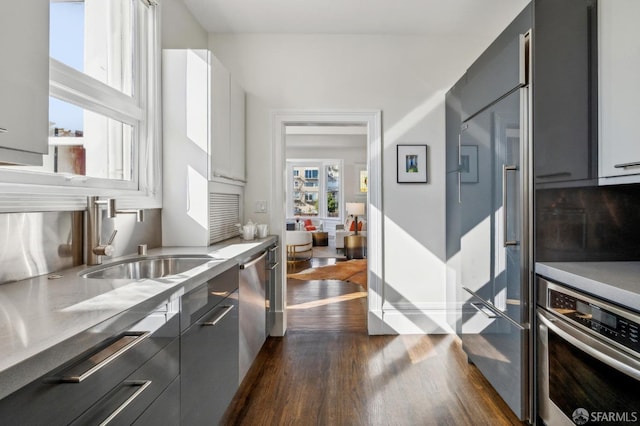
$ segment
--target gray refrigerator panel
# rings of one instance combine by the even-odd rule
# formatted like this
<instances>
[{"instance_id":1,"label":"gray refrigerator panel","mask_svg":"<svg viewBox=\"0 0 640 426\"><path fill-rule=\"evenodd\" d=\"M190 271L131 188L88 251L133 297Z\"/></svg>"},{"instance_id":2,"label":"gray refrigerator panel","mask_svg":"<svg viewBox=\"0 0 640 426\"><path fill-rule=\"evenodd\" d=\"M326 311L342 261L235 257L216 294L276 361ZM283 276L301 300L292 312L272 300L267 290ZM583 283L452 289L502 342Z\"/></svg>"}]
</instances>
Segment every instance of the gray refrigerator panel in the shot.
<instances>
[{"instance_id":1,"label":"gray refrigerator panel","mask_svg":"<svg viewBox=\"0 0 640 426\"><path fill-rule=\"evenodd\" d=\"M525 52L520 38L532 28L532 8L530 3L468 69L466 75L467 80L464 88L461 92L462 112L462 120L464 121L514 89L525 84L526 73L524 67L518 67Z\"/></svg>"},{"instance_id":2,"label":"gray refrigerator panel","mask_svg":"<svg viewBox=\"0 0 640 426\"><path fill-rule=\"evenodd\" d=\"M527 419L527 410L528 400L526 391L528 378L527 367L527 330L511 320L478 298L471 295L469 301L463 305L462 318L462 331L461 336L463 347L470 361L473 362L518 417L522 420Z\"/></svg>"},{"instance_id":3,"label":"gray refrigerator panel","mask_svg":"<svg viewBox=\"0 0 640 426\"><path fill-rule=\"evenodd\" d=\"M465 73L447 93L445 98L446 118L446 173L458 172L459 162L460 123L462 122L461 113L461 105L460 96L466 82L466 75Z\"/></svg>"},{"instance_id":4,"label":"gray refrigerator panel","mask_svg":"<svg viewBox=\"0 0 640 426\"><path fill-rule=\"evenodd\" d=\"M521 88L509 95L466 122L463 127L461 148L462 164L460 190L460 200L461 238L460 247L462 263L462 285L470 290L518 323L525 321L522 310L525 284L522 272L522 246L527 244L528 233L524 231L522 200L523 196L522 175L525 171L521 162L521 139L520 118Z\"/></svg>"}]
</instances>

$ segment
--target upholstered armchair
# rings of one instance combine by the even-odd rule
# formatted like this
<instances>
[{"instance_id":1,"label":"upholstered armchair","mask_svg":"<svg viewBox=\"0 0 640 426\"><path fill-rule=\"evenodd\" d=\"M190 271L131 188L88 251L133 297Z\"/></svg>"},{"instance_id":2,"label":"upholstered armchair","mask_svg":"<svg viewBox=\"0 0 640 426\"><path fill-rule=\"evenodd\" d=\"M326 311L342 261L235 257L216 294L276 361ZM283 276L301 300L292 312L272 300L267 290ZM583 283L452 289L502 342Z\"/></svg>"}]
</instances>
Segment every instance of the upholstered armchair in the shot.
<instances>
[{"instance_id":1,"label":"upholstered armchair","mask_svg":"<svg viewBox=\"0 0 640 426\"><path fill-rule=\"evenodd\" d=\"M349 217L344 225L340 224L336 225L336 234L335 241L336 249L344 249L344 236L355 235L355 222L352 217ZM366 227L366 220L358 218L358 235L367 236Z\"/></svg>"},{"instance_id":2,"label":"upholstered armchair","mask_svg":"<svg viewBox=\"0 0 640 426\"><path fill-rule=\"evenodd\" d=\"M305 230L308 231L322 231L323 227L323 223L321 220L317 219L310 219L308 218L304 220L303 225Z\"/></svg>"},{"instance_id":3,"label":"upholstered armchair","mask_svg":"<svg viewBox=\"0 0 640 426\"><path fill-rule=\"evenodd\" d=\"M285 239L287 254L287 261L292 262L308 260L313 256L312 242L312 234L308 231L297 231L286 231Z\"/></svg>"}]
</instances>

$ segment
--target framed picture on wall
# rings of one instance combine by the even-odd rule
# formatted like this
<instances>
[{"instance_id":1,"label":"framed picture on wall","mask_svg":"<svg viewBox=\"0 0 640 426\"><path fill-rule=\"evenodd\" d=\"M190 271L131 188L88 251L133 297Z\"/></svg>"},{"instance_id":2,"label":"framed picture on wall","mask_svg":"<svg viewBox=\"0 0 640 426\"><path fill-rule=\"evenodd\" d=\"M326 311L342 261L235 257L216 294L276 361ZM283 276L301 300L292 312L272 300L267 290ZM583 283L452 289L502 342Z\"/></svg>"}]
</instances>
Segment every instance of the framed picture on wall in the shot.
<instances>
[{"instance_id":1,"label":"framed picture on wall","mask_svg":"<svg viewBox=\"0 0 640 426\"><path fill-rule=\"evenodd\" d=\"M368 190L368 171L366 170L361 170L360 169L358 179L359 177L359 192L362 193L366 193Z\"/></svg>"},{"instance_id":2,"label":"framed picture on wall","mask_svg":"<svg viewBox=\"0 0 640 426\"><path fill-rule=\"evenodd\" d=\"M427 145L397 145L397 183L427 183L428 179L427 149Z\"/></svg>"}]
</instances>

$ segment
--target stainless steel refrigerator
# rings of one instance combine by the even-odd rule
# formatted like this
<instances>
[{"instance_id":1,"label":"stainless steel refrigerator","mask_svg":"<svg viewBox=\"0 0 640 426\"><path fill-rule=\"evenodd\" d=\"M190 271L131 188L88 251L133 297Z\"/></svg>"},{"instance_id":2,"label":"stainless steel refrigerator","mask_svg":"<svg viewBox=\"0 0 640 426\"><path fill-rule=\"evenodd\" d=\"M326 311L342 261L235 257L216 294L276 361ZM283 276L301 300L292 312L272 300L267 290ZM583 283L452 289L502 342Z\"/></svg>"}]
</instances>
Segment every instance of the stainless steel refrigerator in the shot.
<instances>
[{"instance_id":1,"label":"stainless steel refrigerator","mask_svg":"<svg viewBox=\"0 0 640 426\"><path fill-rule=\"evenodd\" d=\"M530 210L531 198L529 130L530 117L529 54L529 33L506 31L485 55L468 70L461 96L462 122L459 134L459 155L460 277L459 305L462 310L459 331L469 362L474 363L520 419L529 419L529 361L528 357L531 248L530 235ZM526 25L524 18L519 27Z\"/></svg>"}]
</instances>

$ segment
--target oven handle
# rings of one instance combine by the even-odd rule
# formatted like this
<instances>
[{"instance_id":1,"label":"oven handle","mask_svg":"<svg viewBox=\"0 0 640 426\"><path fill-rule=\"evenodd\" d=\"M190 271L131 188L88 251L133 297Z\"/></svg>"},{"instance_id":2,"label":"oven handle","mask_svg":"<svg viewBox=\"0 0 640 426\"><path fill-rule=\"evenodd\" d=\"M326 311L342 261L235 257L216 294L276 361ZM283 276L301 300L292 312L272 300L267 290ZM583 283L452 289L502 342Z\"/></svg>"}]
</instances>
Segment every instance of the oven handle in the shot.
<instances>
[{"instance_id":1,"label":"oven handle","mask_svg":"<svg viewBox=\"0 0 640 426\"><path fill-rule=\"evenodd\" d=\"M601 362L611 367L636 380L640 380L640 362L606 344L603 343L567 324L563 320L555 318L544 312L538 311L538 318L543 325L567 342ZM587 344L582 340L588 340Z\"/></svg>"}]
</instances>

